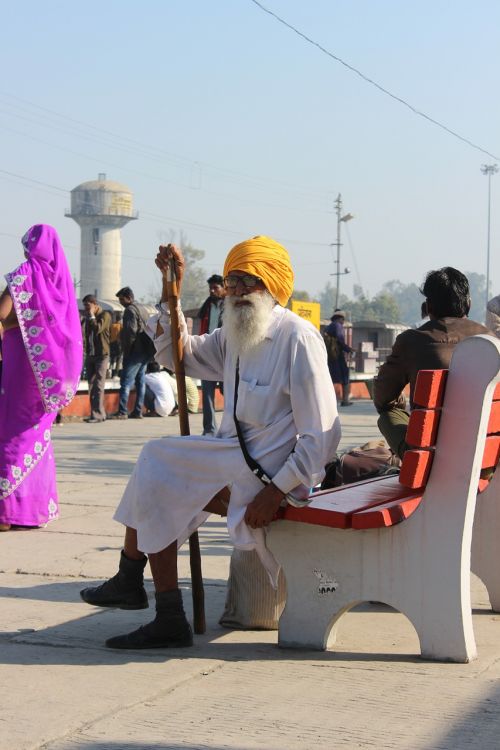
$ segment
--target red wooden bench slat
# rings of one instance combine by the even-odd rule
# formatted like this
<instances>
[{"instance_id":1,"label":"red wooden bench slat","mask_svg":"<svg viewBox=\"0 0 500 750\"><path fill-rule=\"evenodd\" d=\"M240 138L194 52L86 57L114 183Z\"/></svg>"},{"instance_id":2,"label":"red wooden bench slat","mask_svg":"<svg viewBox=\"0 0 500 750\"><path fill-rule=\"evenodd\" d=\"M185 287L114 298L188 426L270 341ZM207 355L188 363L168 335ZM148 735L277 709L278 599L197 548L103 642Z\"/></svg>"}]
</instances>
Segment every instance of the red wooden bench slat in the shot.
<instances>
[{"instance_id":1,"label":"red wooden bench slat","mask_svg":"<svg viewBox=\"0 0 500 750\"><path fill-rule=\"evenodd\" d=\"M308 506L297 508L290 506L280 510L278 517L285 520L307 523L344 529L351 528L351 518L354 513L392 501L398 501L408 496L411 492L399 483L397 475L392 477L381 478L375 481L359 482L319 493Z\"/></svg>"},{"instance_id":2,"label":"red wooden bench slat","mask_svg":"<svg viewBox=\"0 0 500 750\"><path fill-rule=\"evenodd\" d=\"M392 526L403 521L411 515L419 505L423 496L422 494L417 494L398 500L394 500L383 504L373 508L357 512L352 517L352 528L357 530L386 527Z\"/></svg>"},{"instance_id":3,"label":"red wooden bench slat","mask_svg":"<svg viewBox=\"0 0 500 750\"><path fill-rule=\"evenodd\" d=\"M500 458L500 436L497 435L487 436L482 461L482 469L491 468L496 467Z\"/></svg>"},{"instance_id":4,"label":"red wooden bench slat","mask_svg":"<svg viewBox=\"0 0 500 750\"><path fill-rule=\"evenodd\" d=\"M427 450L416 450L409 449L404 454L399 477L400 484L412 489L417 489L425 486L429 474L433 459L433 451Z\"/></svg>"},{"instance_id":5,"label":"red wooden bench slat","mask_svg":"<svg viewBox=\"0 0 500 750\"><path fill-rule=\"evenodd\" d=\"M434 409L442 405L448 370L420 370L417 375L416 383L413 398L413 402L415 406Z\"/></svg>"},{"instance_id":6,"label":"red wooden bench slat","mask_svg":"<svg viewBox=\"0 0 500 750\"><path fill-rule=\"evenodd\" d=\"M487 432L488 434L499 433L500 431L500 401L493 401L492 404L491 411L488 424Z\"/></svg>"},{"instance_id":7,"label":"red wooden bench slat","mask_svg":"<svg viewBox=\"0 0 500 750\"><path fill-rule=\"evenodd\" d=\"M406 442L413 447L418 448L427 448L435 445L441 411L440 410L414 409L411 413L406 434Z\"/></svg>"},{"instance_id":8,"label":"red wooden bench slat","mask_svg":"<svg viewBox=\"0 0 500 750\"><path fill-rule=\"evenodd\" d=\"M313 501L302 509L288 506L279 510L277 518L292 521L343 529L353 529L358 530L393 526L409 517L420 504L433 461L434 451L421 449L435 447L448 370L422 370L418 373L413 402L422 408L416 408L411 412L406 438L408 444L416 447L405 452L399 476L375 478L315 493ZM500 433L500 410L500 383L495 387L482 462L482 469L496 467L500 460ZM480 479L478 491L482 492L489 484L489 479Z\"/></svg>"}]
</instances>

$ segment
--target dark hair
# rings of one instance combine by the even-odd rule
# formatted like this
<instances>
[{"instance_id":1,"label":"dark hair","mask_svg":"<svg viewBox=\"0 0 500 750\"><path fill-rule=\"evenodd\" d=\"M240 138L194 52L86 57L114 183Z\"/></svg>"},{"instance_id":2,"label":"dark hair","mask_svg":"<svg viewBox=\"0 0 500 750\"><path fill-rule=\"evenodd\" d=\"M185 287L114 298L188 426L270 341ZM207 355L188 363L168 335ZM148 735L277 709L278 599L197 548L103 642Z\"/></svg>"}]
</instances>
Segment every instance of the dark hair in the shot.
<instances>
[{"instance_id":1,"label":"dark hair","mask_svg":"<svg viewBox=\"0 0 500 750\"><path fill-rule=\"evenodd\" d=\"M129 299L134 300L134 294L131 288L127 286L125 286L118 291L115 296L119 298L120 297L128 298Z\"/></svg>"},{"instance_id":2,"label":"dark hair","mask_svg":"<svg viewBox=\"0 0 500 750\"><path fill-rule=\"evenodd\" d=\"M224 280L222 276L217 274L214 274L208 278L207 281L208 285L217 284L223 286L224 284Z\"/></svg>"},{"instance_id":3,"label":"dark hair","mask_svg":"<svg viewBox=\"0 0 500 750\"><path fill-rule=\"evenodd\" d=\"M153 360L148 363L147 368L147 372L149 373L156 372L160 372L161 370L159 363L154 360Z\"/></svg>"},{"instance_id":4,"label":"dark hair","mask_svg":"<svg viewBox=\"0 0 500 750\"><path fill-rule=\"evenodd\" d=\"M426 298L429 310L435 318L452 317L460 318L468 315L471 305L469 284L465 275L453 267L445 267L429 272L420 291Z\"/></svg>"},{"instance_id":5,"label":"dark hair","mask_svg":"<svg viewBox=\"0 0 500 750\"><path fill-rule=\"evenodd\" d=\"M97 297L96 299L95 295L89 294L84 297L83 296L82 302L84 303L88 302L89 303L97 304Z\"/></svg>"}]
</instances>

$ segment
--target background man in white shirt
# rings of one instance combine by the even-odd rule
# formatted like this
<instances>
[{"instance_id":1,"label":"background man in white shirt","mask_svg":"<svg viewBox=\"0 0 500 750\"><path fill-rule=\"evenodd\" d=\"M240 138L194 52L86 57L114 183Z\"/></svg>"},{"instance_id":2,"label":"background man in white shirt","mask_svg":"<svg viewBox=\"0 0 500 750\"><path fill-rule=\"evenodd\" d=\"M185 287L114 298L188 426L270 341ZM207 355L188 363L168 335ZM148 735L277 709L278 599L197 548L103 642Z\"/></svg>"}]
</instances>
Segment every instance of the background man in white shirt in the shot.
<instances>
[{"instance_id":1,"label":"background man in white shirt","mask_svg":"<svg viewBox=\"0 0 500 750\"><path fill-rule=\"evenodd\" d=\"M146 416L153 416L166 417L175 409L176 402L169 375L166 371L161 369L160 365L155 361L148 364L145 377L146 387L144 405L148 411Z\"/></svg>"}]
</instances>

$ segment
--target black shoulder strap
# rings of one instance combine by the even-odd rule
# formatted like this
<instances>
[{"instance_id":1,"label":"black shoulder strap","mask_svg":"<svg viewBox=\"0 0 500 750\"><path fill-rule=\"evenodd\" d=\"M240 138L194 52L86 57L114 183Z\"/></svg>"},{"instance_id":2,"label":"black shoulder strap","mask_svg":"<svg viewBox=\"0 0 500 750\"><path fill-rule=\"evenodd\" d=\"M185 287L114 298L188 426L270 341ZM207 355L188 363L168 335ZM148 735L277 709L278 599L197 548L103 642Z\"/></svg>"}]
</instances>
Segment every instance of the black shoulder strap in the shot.
<instances>
[{"instance_id":1,"label":"black shoulder strap","mask_svg":"<svg viewBox=\"0 0 500 750\"><path fill-rule=\"evenodd\" d=\"M265 485L269 484L273 481L258 463L249 453L246 446L240 424L237 418L236 414L239 379L239 360L237 360L236 367L234 394L234 401L233 416L237 434L240 445L245 461L253 474L257 476ZM283 502L286 501L294 507L303 507L311 502L312 496L304 500L295 498L291 493L287 493L284 498Z\"/></svg>"}]
</instances>

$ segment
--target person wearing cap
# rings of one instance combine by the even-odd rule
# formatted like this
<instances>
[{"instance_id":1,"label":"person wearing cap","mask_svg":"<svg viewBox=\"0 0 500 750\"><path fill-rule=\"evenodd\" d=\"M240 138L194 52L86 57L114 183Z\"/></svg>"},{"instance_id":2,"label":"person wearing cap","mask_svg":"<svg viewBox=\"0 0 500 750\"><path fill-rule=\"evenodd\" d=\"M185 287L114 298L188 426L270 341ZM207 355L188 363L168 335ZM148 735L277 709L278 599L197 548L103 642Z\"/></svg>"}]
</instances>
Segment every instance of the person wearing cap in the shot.
<instances>
[{"instance_id":1,"label":"person wearing cap","mask_svg":"<svg viewBox=\"0 0 500 750\"><path fill-rule=\"evenodd\" d=\"M255 550L276 587L279 567L265 543L265 530L283 502L307 502L311 491L324 477L324 467L335 453L340 437L340 423L323 340L317 328L285 308L293 289L293 271L287 250L269 237L258 236L237 245L227 255L223 273L226 292L223 325L212 333L199 336L189 335L181 309L179 315L186 373L200 379L225 381L224 412L217 436L170 437L148 442L143 448L114 517L127 527L117 575L99 586L81 590L81 598L91 605L139 610L149 606L142 576L149 557L156 595L156 615L153 621L130 633L106 640L108 648L134 649L192 646L192 632L185 615L177 575L177 549L211 512L227 515L228 532L236 548ZM167 296L167 273L173 258L180 290L184 273L184 259L179 249L171 245L161 248L155 261L163 276L163 292L156 332L157 362L172 368L172 344ZM261 465L268 481L261 480L251 469L243 452L243 443L252 459ZM230 485L230 501L217 499Z\"/></svg>"},{"instance_id":2,"label":"person wearing cap","mask_svg":"<svg viewBox=\"0 0 500 750\"><path fill-rule=\"evenodd\" d=\"M200 322L199 334L210 333L222 325L222 317L225 293L223 277L217 274L214 274L207 279L209 290L209 295L199 310L198 315ZM214 435L217 429L217 425L215 415L215 392L218 381L206 380L202 380L203 435Z\"/></svg>"},{"instance_id":3,"label":"person wearing cap","mask_svg":"<svg viewBox=\"0 0 500 750\"><path fill-rule=\"evenodd\" d=\"M335 340L337 345L337 352L335 358L329 358L329 366L332 382L341 384L342 388L342 395L341 406L349 406L353 404L350 400L350 374L348 365L346 361L345 354L351 354L354 350L345 343L344 327L345 315L344 310L336 309L331 318L331 322L327 327L325 332Z\"/></svg>"}]
</instances>

